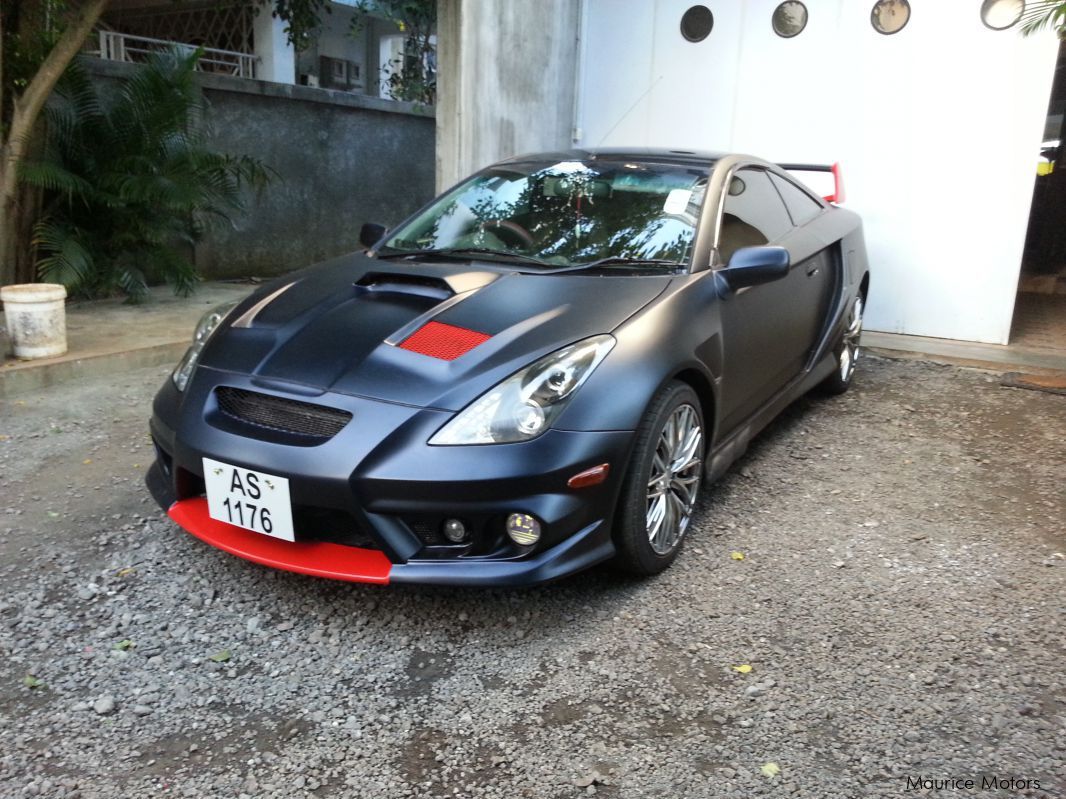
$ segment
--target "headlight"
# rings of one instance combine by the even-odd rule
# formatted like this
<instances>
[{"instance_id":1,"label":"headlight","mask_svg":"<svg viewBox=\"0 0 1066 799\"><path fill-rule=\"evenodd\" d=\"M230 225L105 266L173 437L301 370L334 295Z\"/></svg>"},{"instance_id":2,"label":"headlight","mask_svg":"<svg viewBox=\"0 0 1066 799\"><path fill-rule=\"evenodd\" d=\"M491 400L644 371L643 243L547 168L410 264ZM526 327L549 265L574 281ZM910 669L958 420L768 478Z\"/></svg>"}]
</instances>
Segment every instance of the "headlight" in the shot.
<instances>
[{"instance_id":1,"label":"headlight","mask_svg":"<svg viewBox=\"0 0 1066 799\"><path fill-rule=\"evenodd\" d=\"M211 335L230 312L238 305L237 301L220 305L203 314L196 327L193 338L193 342L172 375L173 382L179 391L184 390L199 360L202 351Z\"/></svg>"},{"instance_id":2,"label":"headlight","mask_svg":"<svg viewBox=\"0 0 1066 799\"><path fill-rule=\"evenodd\" d=\"M614 346L615 340L611 335L599 335L576 343L549 355L509 377L466 407L430 439L430 445L459 445L509 443L530 440L542 434L562 411L571 397Z\"/></svg>"}]
</instances>

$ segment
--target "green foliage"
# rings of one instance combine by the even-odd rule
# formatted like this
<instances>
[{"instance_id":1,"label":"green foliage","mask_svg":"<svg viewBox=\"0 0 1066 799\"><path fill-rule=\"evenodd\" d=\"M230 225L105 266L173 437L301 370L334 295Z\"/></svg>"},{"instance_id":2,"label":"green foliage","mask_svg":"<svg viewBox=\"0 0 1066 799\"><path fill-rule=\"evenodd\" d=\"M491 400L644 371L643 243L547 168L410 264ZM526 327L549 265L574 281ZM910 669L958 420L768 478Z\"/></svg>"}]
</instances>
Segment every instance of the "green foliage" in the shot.
<instances>
[{"instance_id":1,"label":"green foliage","mask_svg":"<svg viewBox=\"0 0 1066 799\"><path fill-rule=\"evenodd\" d=\"M435 47L431 40L436 23L436 0L359 0L354 7L363 14L353 20L353 32L365 25L365 15L372 15L385 18L396 24L405 36L404 53L381 68L381 80L389 89L390 95L396 99L430 105L436 104L436 58Z\"/></svg>"},{"instance_id":2,"label":"green foliage","mask_svg":"<svg viewBox=\"0 0 1066 799\"><path fill-rule=\"evenodd\" d=\"M28 84L62 32L62 19L68 5L66 0L21 0L17 2L5 2L0 5L0 26L2 30L2 67L4 108L0 110L0 116L5 124L9 121L11 102Z\"/></svg>"},{"instance_id":3,"label":"green foliage","mask_svg":"<svg viewBox=\"0 0 1066 799\"><path fill-rule=\"evenodd\" d=\"M230 222L231 215L244 210L244 187L261 187L271 179L271 172L255 158L214 153L206 145L205 105L193 75L200 53L177 49L155 55L125 83L113 101L104 103L86 73L75 63L68 69L57 90L60 101L47 111L48 137L43 158L21 165L20 179L48 192L45 216L35 227L35 242L43 256L37 266L42 279L64 284L71 293L91 297L123 292L133 301L143 296L150 282L167 281L178 294L189 294L198 280L194 266L177 249L194 243L211 224Z\"/></svg>"},{"instance_id":4,"label":"green foliage","mask_svg":"<svg viewBox=\"0 0 1066 799\"><path fill-rule=\"evenodd\" d=\"M297 50L304 50L309 39L319 26L322 13L332 13L329 2L325 0L276 0L272 6L272 16L281 19L287 23L285 31L289 41ZM262 13L261 7L256 13Z\"/></svg>"},{"instance_id":5,"label":"green foliage","mask_svg":"<svg viewBox=\"0 0 1066 799\"><path fill-rule=\"evenodd\" d=\"M1023 35L1028 36L1050 27L1055 30L1060 39L1066 40L1066 3L1061 0L1035 0L1035 2L1027 2L1021 18L1021 31Z\"/></svg>"}]
</instances>

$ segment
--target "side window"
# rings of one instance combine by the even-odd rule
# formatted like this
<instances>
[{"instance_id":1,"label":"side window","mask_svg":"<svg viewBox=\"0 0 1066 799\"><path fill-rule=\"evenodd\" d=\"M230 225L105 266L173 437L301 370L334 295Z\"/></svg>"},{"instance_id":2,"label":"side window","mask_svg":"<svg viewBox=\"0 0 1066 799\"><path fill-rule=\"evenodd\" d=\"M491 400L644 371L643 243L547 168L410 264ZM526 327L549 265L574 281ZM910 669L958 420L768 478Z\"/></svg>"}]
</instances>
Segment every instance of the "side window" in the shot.
<instances>
[{"instance_id":1,"label":"side window","mask_svg":"<svg viewBox=\"0 0 1066 799\"><path fill-rule=\"evenodd\" d=\"M735 251L743 247L764 245L777 240L794 227L780 196L765 171L752 169L742 169L736 173L730 182L724 207L719 238L719 253L723 262L727 262Z\"/></svg>"},{"instance_id":2,"label":"side window","mask_svg":"<svg viewBox=\"0 0 1066 799\"><path fill-rule=\"evenodd\" d=\"M818 203L805 192L790 181L770 173L770 178L779 191L785 203L795 225L799 226L810 220L821 212L822 206Z\"/></svg>"}]
</instances>

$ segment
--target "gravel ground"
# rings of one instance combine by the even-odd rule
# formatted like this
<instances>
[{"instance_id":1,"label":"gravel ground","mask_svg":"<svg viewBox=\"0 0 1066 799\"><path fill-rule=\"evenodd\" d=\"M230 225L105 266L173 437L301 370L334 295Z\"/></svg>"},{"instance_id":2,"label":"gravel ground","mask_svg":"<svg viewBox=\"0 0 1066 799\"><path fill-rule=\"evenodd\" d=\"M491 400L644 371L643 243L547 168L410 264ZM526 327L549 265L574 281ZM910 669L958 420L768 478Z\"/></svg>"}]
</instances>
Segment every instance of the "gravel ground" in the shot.
<instances>
[{"instance_id":1,"label":"gravel ground","mask_svg":"<svg viewBox=\"0 0 1066 799\"><path fill-rule=\"evenodd\" d=\"M704 497L683 555L662 577L638 583L601 568L562 583L525 591L436 590L348 585L277 573L212 550L161 518L140 483L151 452L145 429L150 399L166 372L150 368L0 403L0 796L435 797L739 797L1066 796L1066 559L1066 397L1001 388L989 373L867 357L848 396L798 401ZM907 780L975 780L975 788L916 787ZM988 780L1015 781L1010 789L981 787Z\"/></svg>"}]
</instances>

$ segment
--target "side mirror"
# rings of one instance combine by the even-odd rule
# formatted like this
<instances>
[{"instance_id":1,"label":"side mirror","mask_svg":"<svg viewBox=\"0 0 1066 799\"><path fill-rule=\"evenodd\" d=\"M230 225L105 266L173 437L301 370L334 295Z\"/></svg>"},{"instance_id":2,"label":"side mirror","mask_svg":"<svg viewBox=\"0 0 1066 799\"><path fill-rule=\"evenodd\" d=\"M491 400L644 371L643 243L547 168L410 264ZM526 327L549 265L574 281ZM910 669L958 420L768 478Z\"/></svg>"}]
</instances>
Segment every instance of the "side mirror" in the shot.
<instances>
[{"instance_id":1,"label":"side mirror","mask_svg":"<svg viewBox=\"0 0 1066 799\"><path fill-rule=\"evenodd\" d=\"M735 290L744 287L766 283L788 276L791 264L789 251L783 247L773 246L742 247L734 252L725 270L721 273L731 289Z\"/></svg>"},{"instance_id":2,"label":"side mirror","mask_svg":"<svg viewBox=\"0 0 1066 799\"><path fill-rule=\"evenodd\" d=\"M363 224L360 231L359 240L362 245L369 249L386 236L387 229L384 225L369 222Z\"/></svg>"}]
</instances>

